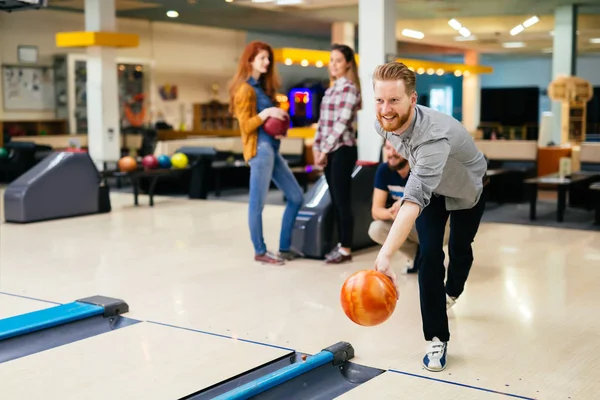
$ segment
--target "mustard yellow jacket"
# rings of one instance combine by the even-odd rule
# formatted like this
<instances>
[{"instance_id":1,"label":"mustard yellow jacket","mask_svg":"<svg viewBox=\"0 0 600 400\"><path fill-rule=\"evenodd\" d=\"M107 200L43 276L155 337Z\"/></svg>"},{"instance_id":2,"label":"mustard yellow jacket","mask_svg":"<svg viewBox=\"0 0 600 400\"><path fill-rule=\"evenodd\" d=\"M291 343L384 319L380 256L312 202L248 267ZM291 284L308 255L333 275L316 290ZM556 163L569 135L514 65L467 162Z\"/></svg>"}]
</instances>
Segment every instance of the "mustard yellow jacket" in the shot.
<instances>
[{"instance_id":1,"label":"mustard yellow jacket","mask_svg":"<svg viewBox=\"0 0 600 400\"><path fill-rule=\"evenodd\" d=\"M263 124L263 120L257 115L256 94L251 85L243 82L237 90L234 96L234 110L235 116L238 121L241 134L241 138L243 145L243 157L246 162L255 156L256 152L258 133L258 128Z\"/></svg>"}]
</instances>

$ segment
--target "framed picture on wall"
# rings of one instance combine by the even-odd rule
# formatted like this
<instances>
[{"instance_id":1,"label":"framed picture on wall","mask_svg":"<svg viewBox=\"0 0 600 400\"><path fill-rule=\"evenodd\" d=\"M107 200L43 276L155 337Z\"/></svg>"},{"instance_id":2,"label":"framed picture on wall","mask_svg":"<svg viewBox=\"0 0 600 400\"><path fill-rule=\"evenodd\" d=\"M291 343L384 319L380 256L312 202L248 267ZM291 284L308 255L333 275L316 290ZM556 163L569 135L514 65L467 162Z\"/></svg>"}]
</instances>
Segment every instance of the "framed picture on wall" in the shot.
<instances>
[{"instance_id":1,"label":"framed picture on wall","mask_svg":"<svg viewBox=\"0 0 600 400\"><path fill-rule=\"evenodd\" d=\"M29 45L19 45L17 49L17 57L19 63L34 64L38 63L38 47Z\"/></svg>"}]
</instances>

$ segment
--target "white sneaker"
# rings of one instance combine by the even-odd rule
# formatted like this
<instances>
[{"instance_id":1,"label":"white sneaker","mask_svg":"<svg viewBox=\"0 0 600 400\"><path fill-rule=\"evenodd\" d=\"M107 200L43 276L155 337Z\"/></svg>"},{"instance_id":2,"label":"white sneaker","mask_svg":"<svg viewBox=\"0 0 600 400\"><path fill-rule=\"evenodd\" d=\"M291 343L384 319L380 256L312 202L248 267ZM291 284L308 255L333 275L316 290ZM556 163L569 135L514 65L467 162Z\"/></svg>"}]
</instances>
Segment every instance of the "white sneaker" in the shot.
<instances>
[{"instance_id":1,"label":"white sneaker","mask_svg":"<svg viewBox=\"0 0 600 400\"><path fill-rule=\"evenodd\" d=\"M456 299L458 298L452 297L450 297L447 293L446 295L446 306L447 310L448 310L456 304Z\"/></svg>"},{"instance_id":2,"label":"white sneaker","mask_svg":"<svg viewBox=\"0 0 600 400\"><path fill-rule=\"evenodd\" d=\"M435 336L432 341L429 343L426 354L423 359L423 367L429 371L438 372L444 370L446 366L447 344L446 342L442 342Z\"/></svg>"}]
</instances>

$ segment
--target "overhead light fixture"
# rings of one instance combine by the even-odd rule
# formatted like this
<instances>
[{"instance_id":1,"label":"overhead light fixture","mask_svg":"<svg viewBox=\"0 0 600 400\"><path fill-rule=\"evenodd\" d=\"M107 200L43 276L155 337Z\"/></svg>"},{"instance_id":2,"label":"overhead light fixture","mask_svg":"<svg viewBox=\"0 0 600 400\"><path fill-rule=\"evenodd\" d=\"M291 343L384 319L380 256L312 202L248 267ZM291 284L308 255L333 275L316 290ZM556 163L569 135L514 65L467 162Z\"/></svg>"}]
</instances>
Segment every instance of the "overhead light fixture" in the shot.
<instances>
[{"instance_id":1,"label":"overhead light fixture","mask_svg":"<svg viewBox=\"0 0 600 400\"><path fill-rule=\"evenodd\" d=\"M276 0L251 0L252 3L268 3L273 2Z\"/></svg>"},{"instance_id":2,"label":"overhead light fixture","mask_svg":"<svg viewBox=\"0 0 600 400\"><path fill-rule=\"evenodd\" d=\"M502 44L503 47L508 48L520 48L525 47L525 43L523 42L506 42Z\"/></svg>"},{"instance_id":3,"label":"overhead light fixture","mask_svg":"<svg viewBox=\"0 0 600 400\"><path fill-rule=\"evenodd\" d=\"M473 35L471 35L467 37L459 36L455 37L454 40L457 41L472 41L477 40L477 37Z\"/></svg>"},{"instance_id":4,"label":"overhead light fixture","mask_svg":"<svg viewBox=\"0 0 600 400\"><path fill-rule=\"evenodd\" d=\"M595 44L600 44L600 38L591 38L589 41L590 43Z\"/></svg>"},{"instance_id":5,"label":"overhead light fixture","mask_svg":"<svg viewBox=\"0 0 600 400\"><path fill-rule=\"evenodd\" d=\"M165 14L170 18L176 18L180 15L179 14L177 11L173 10L170 10Z\"/></svg>"},{"instance_id":6,"label":"overhead light fixture","mask_svg":"<svg viewBox=\"0 0 600 400\"><path fill-rule=\"evenodd\" d=\"M413 38L418 39L422 39L424 38L424 34L421 32L413 30L407 29L403 29L402 31L402 35L404 36Z\"/></svg>"},{"instance_id":7,"label":"overhead light fixture","mask_svg":"<svg viewBox=\"0 0 600 400\"><path fill-rule=\"evenodd\" d=\"M276 1L277 5L296 5L304 3L304 0L278 0Z\"/></svg>"},{"instance_id":8,"label":"overhead light fixture","mask_svg":"<svg viewBox=\"0 0 600 400\"><path fill-rule=\"evenodd\" d=\"M467 37L471 36L471 32L466 28L465 27L461 27L459 30L459 32L462 36L466 38Z\"/></svg>"},{"instance_id":9,"label":"overhead light fixture","mask_svg":"<svg viewBox=\"0 0 600 400\"><path fill-rule=\"evenodd\" d=\"M522 25L526 28L527 28L533 25L538 22L539 22L539 18L536 16L534 16L528 19L529 20L524 21Z\"/></svg>"},{"instance_id":10,"label":"overhead light fixture","mask_svg":"<svg viewBox=\"0 0 600 400\"><path fill-rule=\"evenodd\" d=\"M463 26L455 19L450 19L448 22L449 25L454 29L458 31Z\"/></svg>"},{"instance_id":11,"label":"overhead light fixture","mask_svg":"<svg viewBox=\"0 0 600 400\"><path fill-rule=\"evenodd\" d=\"M510 34L513 36L514 36L520 33L525 29L523 25L519 24L510 30Z\"/></svg>"},{"instance_id":12,"label":"overhead light fixture","mask_svg":"<svg viewBox=\"0 0 600 400\"><path fill-rule=\"evenodd\" d=\"M523 23L516 26L510 30L510 34L514 36L522 32L527 28L535 24L540 20L537 16L533 16L525 21Z\"/></svg>"}]
</instances>

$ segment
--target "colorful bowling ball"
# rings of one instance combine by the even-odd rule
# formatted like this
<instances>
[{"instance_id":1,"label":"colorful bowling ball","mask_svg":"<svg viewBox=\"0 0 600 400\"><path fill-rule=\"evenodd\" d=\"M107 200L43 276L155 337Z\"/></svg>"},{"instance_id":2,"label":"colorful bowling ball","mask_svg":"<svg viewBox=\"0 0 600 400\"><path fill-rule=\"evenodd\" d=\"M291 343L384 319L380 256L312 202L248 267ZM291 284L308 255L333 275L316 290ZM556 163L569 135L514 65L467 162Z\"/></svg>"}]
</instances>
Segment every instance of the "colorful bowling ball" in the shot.
<instances>
[{"instance_id":1,"label":"colorful bowling ball","mask_svg":"<svg viewBox=\"0 0 600 400\"><path fill-rule=\"evenodd\" d=\"M5 148L1 147L0 148L0 159L5 158L9 157L8 156L8 152Z\"/></svg>"},{"instance_id":2,"label":"colorful bowling ball","mask_svg":"<svg viewBox=\"0 0 600 400\"><path fill-rule=\"evenodd\" d=\"M152 169L157 168L158 166L158 162L157 158L153 155L146 155L142 160L142 164L145 168Z\"/></svg>"},{"instance_id":3,"label":"colorful bowling ball","mask_svg":"<svg viewBox=\"0 0 600 400\"><path fill-rule=\"evenodd\" d=\"M137 169L137 162L133 157L129 156L126 156L121 158L118 162L118 167L121 172L131 172Z\"/></svg>"},{"instance_id":4,"label":"colorful bowling ball","mask_svg":"<svg viewBox=\"0 0 600 400\"><path fill-rule=\"evenodd\" d=\"M290 122L289 117L286 113L286 118L283 120L276 118L268 117L263 124L263 128L267 134L274 137L279 136L286 136Z\"/></svg>"},{"instance_id":5,"label":"colorful bowling ball","mask_svg":"<svg viewBox=\"0 0 600 400\"><path fill-rule=\"evenodd\" d=\"M164 155L159 155L158 159L157 157L158 163L160 168L170 168L171 166L171 162L170 158L166 155L162 154Z\"/></svg>"},{"instance_id":6,"label":"colorful bowling ball","mask_svg":"<svg viewBox=\"0 0 600 400\"><path fill-rule=\"evenodd\" d=\"M347 278L342 287L341 292L341 305L347 317L355 323L362 326L373 326L378 325L386 321L392 314L395 309L397 298L397 291L391 279L384 274L374 270L359 271Z\"/></svg>"},{"instance_id":7,"label":"colorful bowling ball","mask_svg":"<svg viewBox=\"0 0 600 400\"><path fill-rule=\"evenodd\" d=\"M188 159L186 155L182 153L175 153L171 158L171 162L174 168L181 169L186 168L188 164Z\"/></svg>"}]
</instances>

